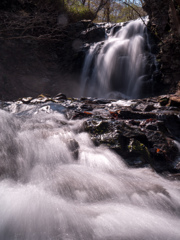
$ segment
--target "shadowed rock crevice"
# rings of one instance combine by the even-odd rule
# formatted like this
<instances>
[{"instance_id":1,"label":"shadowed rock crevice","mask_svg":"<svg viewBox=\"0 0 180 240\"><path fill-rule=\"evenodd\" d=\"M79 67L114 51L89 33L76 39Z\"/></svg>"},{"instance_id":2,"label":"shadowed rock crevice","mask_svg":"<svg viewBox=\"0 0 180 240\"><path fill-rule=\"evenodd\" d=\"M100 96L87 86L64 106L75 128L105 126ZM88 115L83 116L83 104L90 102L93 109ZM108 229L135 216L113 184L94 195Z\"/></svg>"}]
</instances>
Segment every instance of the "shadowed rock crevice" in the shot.
<instances>
[{"instance_id":1,"label":"shadowed rock crevice","mask_svg":"<svg viewBox=\"0 0 180 240\"><path fill-rule=\"evenodd\" d=\"M150 30L154 35L157 40L157 42L159 49L158 53L156 53L158 62L159 62L161 73L162 71L161 86L162 90L158 89L162 93L168 92L170 93L178 91L180 87L179 85L180 75L180 62L179 58L180 54L180 11L180 0L171 1L173 0L161 0L157 1L153 0L145 0L144 10L146 11L150 18L149 27ZM158 84L156 87L159 88Z\"/></svg>"}]
</instances>

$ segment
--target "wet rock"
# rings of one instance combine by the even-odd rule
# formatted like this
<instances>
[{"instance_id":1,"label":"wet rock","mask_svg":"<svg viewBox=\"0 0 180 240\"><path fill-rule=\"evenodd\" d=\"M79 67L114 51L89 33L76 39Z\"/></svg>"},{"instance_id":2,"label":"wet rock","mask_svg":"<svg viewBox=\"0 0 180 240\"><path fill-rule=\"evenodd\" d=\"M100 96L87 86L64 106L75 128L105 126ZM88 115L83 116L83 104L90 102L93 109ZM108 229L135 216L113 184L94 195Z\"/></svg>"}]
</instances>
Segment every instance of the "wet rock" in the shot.
<instances>
[{"instance_id":1,"label":"wet rock","mask_svg":"<svg viewBox=\"0 0 180 240\"><path fill-rule=\"evenodd\" d=\"M112 100L106 99L93 99L93 103L96 104L104 104L111 103Z\"/></svg>"},{"instance_id":2,"label":"wet rock","mask_svg":"<svg viewBox=\"0 0 180 240\"><path fill-rule=\"evenodd\" d=\"M81 39L89 43L97 42L105 40L105 28L94 27L90 29L89 29L86 31L84 31L81 37Z\"/></svg>"},{"instance_id":3,"label":"wet rock","mask_svg":"<svg viewBox=\"0 0 180 240\"><path fill-rule=\"evenodd\" d=\"M31 105L32 104L45 103L51 100L52 99L47 98L49 97L44 96L40 96L37 98L35 98L30 101Z\"/></svg>"},{"instance_id":4,"label":"wet rock","mask_svg":"<svg viewBox=\"0 0 180 240\"><path fill-rule=\"evenodd\" d=\"M84 124L82 126L78 131L86 131L90 136L96 146L103 144L123 157L130 167L140 167L149 166L159 173L166 172L176 173L180 172L177 161L179 152L178 148L175 143L175 140L179 139L180 133L180 114L179 107L167 105L163 106L159 104L160 99L165 99L166 103L171 99L178 96L173 95L142 99L135 100L131 101L127 100L120 100L116 102L113 100L109 100L89 98L74 98L64 99L65 95L61 94L57 98L57 104L53 98L44 95L32 100L29 104L40 104L41 106L40 110L48 108L45 112L52 111L57 111L62 113L69 119L83 119ZM74 159L78 159L79 149L77 141L71 138L67 144L71 152ZM11 108L11 103L5 103L1 106L7 110L14 109L14 104ZM21 101L17 103L17 107L23 105ZM43 101L49 101L48 104L43 104ZM63 107L63 111L58 110L59 107Z\"/></svg>"},{"instance_id":5,"label":"wet rock","mask_svg":"<svg viewBox=\"0 0 180 240\"><path fill-rule=\"evenodd\" d=\"M155 84L155 91L161 93L174 92L178 89L179 75L180 77L179 68L179 49L180 43L179 38L180 20L178 7L179 9L179 1L158 0L160 1L152 0L145 0L143 7L149 16L150 21L148 25L151 32L154 36L155 42L158 47L156 51L152 50L156 55L158 52L158 63L159 61L158 67L160 71L161 69L161 74L155 75L153 77Z\"/></svg>"},{"instance_id":6,"label":"wet rock","mask_svg":"<svg viewBox=\"0 0 180 240\"><path fill-rule=\"evenodd\" d=\"M165 120L164 123L171 135L177 138L178 139L179 139L180 133L180 117L176 115L172 114L173 115L168 115Z\"/></svg>"},{"instance_id":7,"label":"wet rock","mask_svg":"<svg viewBox=\"0 0 180 240\"><path fill-rule=\"evenodd\" d=\"M74 139L69 139L68 143L68 147L70 151L71 152L73 157L74 157L75 160L77 160L79 155L79 146L78 142Z\"/></svg>"},{"instance_id":8,"label":"wet rock","mask_svg":"<svg viewBox=\"0 0 180 240\"><path fill-rule=\"evenodd\" d=\"M155 109L154 104L142 103L139 104L133 108L133 110L138 111L147 112L151 111Z\"/></svg>"},{"instance_id":9,"label":"wet rock","mask_svg":"<svg viewBox=\"0 0 180 240\"><path fill-rule=\"evenodd\" d=\"M84 111L85 112L77 112L77 111L73 113L72 118L73 120L77 119L81 119L91 117L92 115L92 113Z\"/></svg>"},{"instance_id":10,"label":"wet rock","mask_svg":"<svg viewBox=\"0 0 180 240\"><path fill-rule=\"evenodd\" d=\"M87 131L95 135L103 134L109 132L110 132L111 128L110 130L110 122L108 121L91 120L87 120L84 125L86 131Z\"/></svg>"},{"instance_id":11,"label":"wet rock","mask_svg":"<svg viewBox=\"0 0 180 240\"><path fill-rule=\"evenodd\" d=\"M158 129L156 125L154 124L147 124L146 129L154 131L157 131Z\"/></svg>"},{"instance_id":12,"label":"wet rock","mask_svg":"<svg viewBox=\"0 0 180 240\"><path fill-rule=\"evenodd\" d=\"M167 105L169 101L169 97L166 96L162 98L159 100L161 106L166 106Z\"/></svg>"},{"instance_id":13,"label":"wet rock","mask_svg":"<svg viewBox=\"0 0 180 240\"><path fill-rule=\"evenodd\" d=\"M30 103L33 98L31 97L25 97L27 98L22 98L21 101L26 104Z\"/></svg>"},{"instance_id":14,"label":"wet rock","mask_svg":"<svg viewBox=\"0 0 180 240\"><path fill-rule=\"evenodd\" d=\"M115 26L112 31L112 34L115 35L117 31L119 31L121 28L121 26Z\"/></svg>"},{"instance_id":15,"label":"wet rock","mask_svg":"<svg viewBox=\"0 0 180 240\"><path fill-rule=\"evenodd\" d=\"M134 111L122 110L121 110L119 115L118 116L119 118L126 119L143 119L156 118L156 114L151 112L151 113L144 112L142 113Z\"/></svg>"},{"instance_id":16,"label":"wet rock","mask_svg":"<svg viewBox=\"0 0 180 240\"><path fill-rule=\"evenodd\" d=\"M169 105L171 106L180 107L180 96L173 96L175 97L170 97L170 101Z\"/></svg>"},{"instance_id":17,"label":"wet rock","mask_svg":"<svg viewBox=\"0 0 180 240\"><path fill-rule=\"evenodd\" d=\"M92 111L93 110L93 106L92 105L84 104L82 106L81 104L81 109L82 109L86 111Z\"/></svg>"},{"instance_id":18,"label":"wet rock","mask_svg":"<svg viewBox=\"0 0 180 240\"><path fill-rule=\"evenodd\" d=\"M153 76L153 81L155 82L159 82L160 81L162 77L162 73L158 70L156 71L154 71Z\"/></svg>"},{"instance_id":19,"label":"wet rock","mask_svg":"<svg viewBox=\"0 0 180 240\"><path fill-rule=\"evenodd\" d=\"M150 153L148 149L144 144L137 140L133 138L129 140L131 141L130 142L128 146L128 150L130 154L130 156L127 160L127 161L131 166L132 164L132 159L134 159L133 164L140 166L144 166L143 165L151 162L151 157Z\"/></svg>"},{"instance_id":20,"label":"wet rock","mask_svg":"<svg viewBox=\"0 0 180 240\"><path fill-rule=\"evenodd\" d=\"M178 135L174 131L178 132L179 117L173 114L175 110L168 106L165 107L158 105L158 98L156 99L149 99L143 100L140 104L140 100L137 100L138 104L125 107L113 104L108 104L109 115L104 114L102 119L102 111L97 112L100 116L94 114L93 119L90 117L85 123L85 131L89 132L93 141L97 145L104 144L125 158L128 165L136 167L142 167L148 164L158 172L169 171L176 171L172 159L175 159L178 153L177 149L174 145L173 138ZM131 151L135 145L139 151ZM139 111L133 111L138 105L139 107ZM149 110L149 112L144 112L145 108ZM104 105L99 105L99 108L104 107ZM174 127L172 127L172 122L175 122ZM114 111L110 111L111 107ZM145 151L143 153L139 150ZM146 153L148 156L144 157ZM106 106L104 110L105 112Z\"/></svg>"},{"instance_id":21,"label":"wet rock","mask_svg":"<svg viewBox=\"0 0 180 240\"><path fill-rule=\"evenodd\" d=\"M66 100L67 99L66 95L62 93L58 93L53 99L54 100L60 100L62 99Z\"/></svg>"},{"instance_id":22,"label":"wet rock","mask_svg":"<svg viewBox=\"0 0 180 240\"><path fill-rule=\"evenodd\" d=\"M84 28L89 28L94 26L95 24L91 21L93 20L85 20L87 19L79 21L84 25Z\"/></svg>"}]
</instances>

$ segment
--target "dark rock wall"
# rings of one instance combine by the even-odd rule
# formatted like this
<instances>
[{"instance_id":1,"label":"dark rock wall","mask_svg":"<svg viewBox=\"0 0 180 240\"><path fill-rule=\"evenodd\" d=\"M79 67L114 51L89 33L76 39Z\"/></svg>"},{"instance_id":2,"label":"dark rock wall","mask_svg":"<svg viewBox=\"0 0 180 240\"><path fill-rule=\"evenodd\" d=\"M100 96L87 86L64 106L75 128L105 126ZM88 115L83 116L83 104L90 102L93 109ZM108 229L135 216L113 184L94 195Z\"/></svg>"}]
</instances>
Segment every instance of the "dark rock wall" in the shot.
<instances>
[{"instance_id":1,"label":"dark rock wall","mask_svg":"<svg viewBox=\"0 0 180 240\"><path fill-rule=\"evenodd\" d=\"M157 59L159 63L162 74L162 78L159 83L164 87L160 88L163 90L159 93L164 93L164 91L169 92L173 92L178 91L179 87L180 79L180 0L145 0L144 10L147 12L150 18L150 26L151 31L154 35L159 43L159 51L157 55Z\"/></svg>"},{"instance_id":2,"label":"dark rock wall","mask_svg":"<svg viewBox=\"0 0 180 240\"><path fill-rule=\"evenodd\" d=\"M5 11L0 11L0 24L1 28L0 33L0 100L15 100L22 97L27 97L29 96L36 97L40 94L55 95L61 91L70 97L80 97L80 77L88 44L86 48L83 47L85 43L91 43L105 39L105 30L102 28L98 28L89 20L85 20L75 23L68 23L68 19L64 19L66 24L62 24L63 20L63 17L57 13L52 14L46 13L37 13L34 11L25 14L20 11L11 12Z\"/></svg>"},{"instance_id":3,"label":"dark rock wall","mask_svg":"<svg viewBox=\"0 0 180 240\"><path fill-rule=\"evenodd\" d=\"M80 75L83 65L85 55L85 51L81 47L86 43L90 43L104 40L105 36L104 28L97 28L97 26L89 21L82 21L77 23L64 25L59 24L58 13L38 13L34 10L23 15L22 11L10 12L0 11L0 24L1 28L0 35L0 99L7 100L12 100L21 97L30 96L34 97L41 93L53 95L62 92L69 96L79 96ZM178 88L180 76L180 0L145 0L145 4L144 8L150 17L150 24L149 29L154 34L156 41L154 41L154 50L158 42L158 48L155 52L162 74L156 74L154 78L155 80L154 89L157 94L162 94L170 92L175 92Z\"/></svg>"},{"instance_id":4,"label":"dark rock wall","mask_svg":"<svg viewBox=\"0 0 180 240\"><path fill-rule=\"evenodd\" d=\"M48 33L43 39L39 34L34 32L34 35L28 33L23 37L14 30L12 34L9 29L3 29L0 32L0 100L15 100L21 97L26 97L31 96L35 97L42 93L42 94L55 95L60 92L67 94L67 96L79 96L79 81L85 55L85 51L81 51L82 41L80 38L81 32L86 29L86 23L69 24L64 28L59 30L54 38L48 37Z\"/></svg>"},{"instance_id":5,"label":"dark rock wall","mask_svg":"<svg viewBox=\"0 0 180 240\"><path fill-rule=\"evenodd\" d=\"M164 34L165 30L169 28L169 20L168 22L169 15L168 17L169 6L168 1L164 0L158 0L160 1L152 0L145 0L144 10L147 12L150 18L151 23L152 27L155 27L159 35L161 36Z\"/></svg>"}]
</instances>

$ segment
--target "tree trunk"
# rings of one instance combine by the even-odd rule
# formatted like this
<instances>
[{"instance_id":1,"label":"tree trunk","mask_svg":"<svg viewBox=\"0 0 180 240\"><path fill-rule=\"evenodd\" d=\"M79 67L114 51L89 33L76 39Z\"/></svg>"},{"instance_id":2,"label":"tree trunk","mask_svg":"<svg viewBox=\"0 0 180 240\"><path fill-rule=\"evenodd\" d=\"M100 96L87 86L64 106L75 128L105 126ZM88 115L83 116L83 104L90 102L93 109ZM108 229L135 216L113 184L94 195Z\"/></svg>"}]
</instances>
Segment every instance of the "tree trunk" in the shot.
<instances>
[{"instance_id":1,"label":"tree trunk","mask_svg":"<svg viewBox=\"0 0 180 240\"><path fill-rule=\"evenodd\" d=\"M172 23L171 23L173 31L178 33L179 36L180 34L180 16L178 16L178 15L175 8L174 2L171 0L170 1L170 12L172 20ZM176 2L179 3L180 1L180 0L178 1Z\"/></svg>"},{"instance_id":2,"label":"tree trunk","mask_svg":"<svg viewBox=\"0 0 180 240\"><path fill-rule=\"evenodd\" d=\"M108 0L107 4L106 5L106 21L109 22L110 22L110 0Z\"/></svg>"},{"instance_id":3,"label":"tree trunk","mask_svg":"<svg viewBox=\"0 0 180 240\"><path fill-rule=\"evenodd\" d=\"M88 0L88 8L90 11L90 0Z\"/></svg>"}]
</instances>

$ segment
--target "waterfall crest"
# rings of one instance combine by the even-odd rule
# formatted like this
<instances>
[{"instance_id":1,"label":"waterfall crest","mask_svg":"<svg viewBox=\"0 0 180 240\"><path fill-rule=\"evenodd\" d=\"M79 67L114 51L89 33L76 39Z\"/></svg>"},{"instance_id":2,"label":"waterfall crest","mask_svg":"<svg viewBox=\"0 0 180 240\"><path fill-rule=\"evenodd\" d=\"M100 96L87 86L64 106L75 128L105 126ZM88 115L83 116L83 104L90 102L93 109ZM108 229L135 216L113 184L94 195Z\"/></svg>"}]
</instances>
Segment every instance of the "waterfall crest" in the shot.
<instances>
[{"instance_id":1,"label":"waterfall crest","mask_svg":"<svg viewBox=\"0 0 180 240\"><path fill-rule=\"evenodd\" d=\"M84 96L101 97L105 98L114 97L120 98L124 97L129 98L135 98L143 96L144 88L149 88L149 83L152 82L152 78L147 69L147 55L150 54L150 47L148 43L147 28L140 18L139 20L132 21L124 25L124 24L119 25L120 29L116 32L117 26L112 29L107 40L103 42L96 43L90 47L90 49L86 57L81 78L81 94Z\"/></svg>"}]
</instances>

